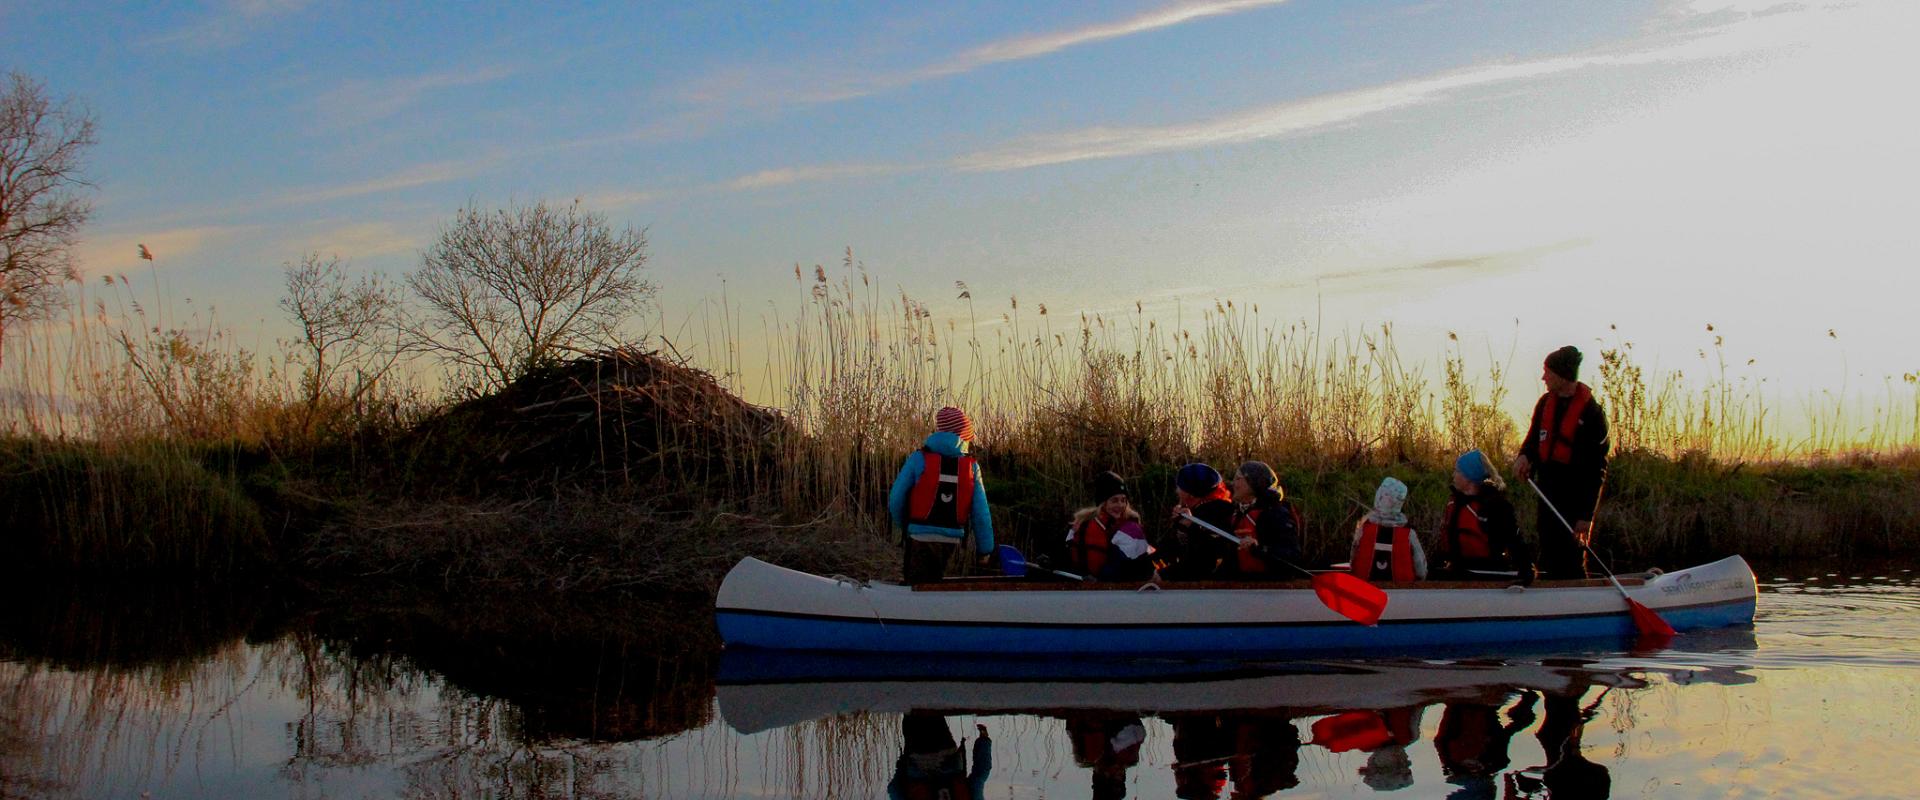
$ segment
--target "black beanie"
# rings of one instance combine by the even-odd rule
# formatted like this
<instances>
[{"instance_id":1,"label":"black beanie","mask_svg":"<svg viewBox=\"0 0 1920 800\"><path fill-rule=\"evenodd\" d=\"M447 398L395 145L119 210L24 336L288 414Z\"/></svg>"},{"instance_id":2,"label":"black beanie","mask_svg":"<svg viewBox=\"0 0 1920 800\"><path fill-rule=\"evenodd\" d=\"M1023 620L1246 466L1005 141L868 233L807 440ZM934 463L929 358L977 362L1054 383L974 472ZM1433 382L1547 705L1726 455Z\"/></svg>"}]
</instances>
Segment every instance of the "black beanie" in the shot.
<instances>
[{"instance_id":1,"label":"black beanie","mask_svg":"<svg viewBox=\"0 0 1920 800\"><path fill-rule=\"evenodd\" d=\"M1577 380L1579 370L1583 357L1580 351L1572 345L1567 345L1552 352L1545 358L1545 368L1564 379L1570 381Z\"/></svg>"},{"instance_id":2,"label":"black beanie","mask_svg":"<svg viewBox=\"0 0 1920 800\"><path fill-rule=\"evenodd\" d=\"M1121 476L1112 471L1105 471L1095 477L1092 484L1095 504L1103 503L1115 495L1125 495L1129 494L1127 485Z\"/></svg>"}]
</instances>

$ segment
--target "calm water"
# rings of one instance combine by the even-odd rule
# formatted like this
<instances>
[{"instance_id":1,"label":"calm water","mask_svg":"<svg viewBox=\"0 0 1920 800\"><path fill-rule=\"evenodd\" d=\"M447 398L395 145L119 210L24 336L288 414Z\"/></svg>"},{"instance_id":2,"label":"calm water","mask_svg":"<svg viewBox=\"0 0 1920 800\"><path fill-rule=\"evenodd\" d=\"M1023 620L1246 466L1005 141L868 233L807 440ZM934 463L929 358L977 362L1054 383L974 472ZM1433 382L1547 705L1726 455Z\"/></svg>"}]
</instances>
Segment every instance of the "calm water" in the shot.
<instances>
[{"instance_id":1,"label":"calm water","mask_svg":"<svg viewBox=\"0 0 1920 800\"><path fill-rule=\"evenodd\" d=\"M1419 660L1122 663L718 657L698 634L612 635L495 611L470 618L415 609L306 610L260 593L181 600L113 596L9 597L0 617L0 797L460 797L885 797L909 778L949 790L975 783L985 798L1248 797L1913 797L1909 769L1920 759L1920 579L1908 568L1766 570L1755 628L1684 636L1659 653L1606 650L1489 654ZM193 607L230 609L220 615L186 613Z\"/></svg>"}]
</instances>

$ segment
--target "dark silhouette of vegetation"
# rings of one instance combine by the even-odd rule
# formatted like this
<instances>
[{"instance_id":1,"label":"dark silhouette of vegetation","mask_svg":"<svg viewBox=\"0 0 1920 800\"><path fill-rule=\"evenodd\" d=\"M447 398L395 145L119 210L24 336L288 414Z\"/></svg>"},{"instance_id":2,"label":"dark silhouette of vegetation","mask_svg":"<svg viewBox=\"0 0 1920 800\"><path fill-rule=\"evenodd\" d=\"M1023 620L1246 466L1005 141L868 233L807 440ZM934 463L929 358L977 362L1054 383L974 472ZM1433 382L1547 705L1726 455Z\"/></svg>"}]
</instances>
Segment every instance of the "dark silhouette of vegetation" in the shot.
<instances>
[{"instance_id":1,"label":"dark silhouette of vegetation","mask_svg":"<svg viewBox=\"0 0 1920 800\"><path fill-rule=\"evenodd\" d=\"M89 185L82 174L84 153L95 142L93 116L68 101L57 101L49 96L44 85L24 73L11 72L0 90L0 358L4 357L4 342L14 324L45 317L65 301L62 285L76 279L70 251L91 212L91 205L79 192Z\"/></svg>"}]
</instances>

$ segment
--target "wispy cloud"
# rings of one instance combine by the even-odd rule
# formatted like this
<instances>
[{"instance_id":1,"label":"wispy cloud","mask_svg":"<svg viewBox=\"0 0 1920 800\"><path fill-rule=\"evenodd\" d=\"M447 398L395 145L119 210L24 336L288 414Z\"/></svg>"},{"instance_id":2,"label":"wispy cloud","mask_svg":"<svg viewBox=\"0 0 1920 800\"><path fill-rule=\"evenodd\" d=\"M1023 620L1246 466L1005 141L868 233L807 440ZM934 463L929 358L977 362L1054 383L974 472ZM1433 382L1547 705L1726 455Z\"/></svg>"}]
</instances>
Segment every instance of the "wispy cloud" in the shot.
<instances>
[{"instance_id":1,"label":"wispy cloud","mask_svg":"<svg viewBox=\"0 0 1920 800\"><path fill-rule=\"evenodd\" d=\"M210 14L188 25L161 33L146 40L148 44L206 50L218 49L236 45L280 19L300 12L312 4L313 0L225 0Z\"/></svg>"},{"instance_id":2,"label":"wispy cloud","mask_svg":"<svg viewBox=\"0 0 1920 800\"><path fill-rule=\"evenodd\" d=\"M251 226L194 226L150 231L139 233L111 235L90 241L79 248L76 255L82 273L90 275L108 274L141 268L149 263L140 257L140 248L143 244L154 258L153 264L163 268L189 259L204 248L249 230Z\"/></svg>"},{"instance_id":3,"label":"wispy cloud","mask_svg":"<svg viewBox=\"0 0 1920 800\"><path fill-rule=\"evenodd\" d=\"M623 209L655 202L666 196L663 192L655 190L632 190L611 189L580 194L577 199L584 208L594 211L605 211L615 209Z\"/></svg>"},{"instance_id":4,"label":"wispy cloud","mask_svg":"<svg viewBox=\"0 0 1920 800\"><path fill-rule=\"evenodd\" d=\"M270 205L280 206L310 204L388 192L457 180L478 174L496 165L503 159L500 155L490 155L472 159L435 162L415 166L389 174L346 184L294 190L266 201Z\"/></svg>"},{"instance_id":5,"label":"wispy cloud","mask_svg":"<svg viewBox=\"0 0 1920 800\"><path fill-rule=\"evenodd\" d=\"M1552 77L1590 68L1702 60L1751 52L1792 42L1790 25L1743 20L1660 45L1477 66L1399 82L1286 102L1195 122L1164 126L1100 127L1036 136L954 159L953 166L961 171L1004 171L1087 160L1135 156L1205 148L1319 132L1354 124L1368 117L1457 98L1471 90Z\"/></svg>"},{"instance_id":6,"label":"wispy cloud","mask_svg":"<svg viewBox=\"0 0 1920 800\"><path fill-rule=\"evenodd\" d=\"M431 235L431 228L425 223L409 225L387 221L377 221L346 224L320 231L297 242L296 251L302 253L319 253L351 259L412 252L423 246Z\"/></svg>"},{"instance_id":7,"label":"wispy cloud","mask_svg":"<svg viewBox=\"0 0 1920 800\"><path fill-rule=\"evenodd\" d=\"M361 79L348 81L318 96L314 101L319 118L326 123L337 126L355 126L380 120L401 112L416 104L425 96L436 91L491 83L515 75L518 68L501 65L467 67L428 74L378 79Z\"/></svg>"},{"instance_id":8,"label":"wispy cloud","mask_svg":"<svg viewBox=\"0 0 1920 800\"><path fill-rule=\"evenodd\" d=\"M1456 276L1477 276L1526 269L1542 257L1593 245L1592 238L1581 237L1534 247L1460 257L1437 259L1413 263L1325 272L1312 275L1312 281L1304 280L1294 281L1286 285L1303 286L1311 282L1356 280L1369 282L1411 275Z\"/></svg>"},{"instance_id":9,"label":"wispy cloud","mask_svg":"<svg viewBox=\"0 0 1920 800\"><path fill-rule=\"evenodd\" d=\"M896 165L852 164L825 164L787 167L765 170L735 178L722 184L722 188L734 190L745 190L769 188L804 182L860 177L868 177L898 173L911 168Z\"/></svg>"},{"instance_id":10,"label":"wispy cloud","mask_svg":"<svg viewBox=\"0 0 1920 800\"><path fill-rule=\"evenodd\" d=\"M1067 30L1013 37L981 45L942 61L914 69L856 79L802 99L813 102L828 102L855 98L924 81L967 73L993 65L1036 58L1075 47L1158 30L1205 18L1226 15L1283 4L1288 0L1204 0L1199 2L1180 2L1147 11L1125 19L1094 24Z\"/></svg>"},{"instance_id":11,"label":"wispy cloud","mask_svg":"<svg viewBox=\"0 0 1920 800\"><path fill-rule=\"evenodd\" d=\"M1191 0L1166 5L1125 18L1070 29L1012 37L983 44L944 59L915 67L853 75L826 73L816 68L787 64L774 68L736 67L718 71L681 88L680 98L693 106L682 123L666 126L666 133L683 133L688 127L699 128L730 115L714 113L716 109L768 109L786 106L832 103L868 96L931 80L964 74L994 65L1042 57L1075 47L1160 30L1197 20L1279 5L1288 0ZM660 133L664 129L656 122L647 132Z\"/></svg>"}]
</instances>

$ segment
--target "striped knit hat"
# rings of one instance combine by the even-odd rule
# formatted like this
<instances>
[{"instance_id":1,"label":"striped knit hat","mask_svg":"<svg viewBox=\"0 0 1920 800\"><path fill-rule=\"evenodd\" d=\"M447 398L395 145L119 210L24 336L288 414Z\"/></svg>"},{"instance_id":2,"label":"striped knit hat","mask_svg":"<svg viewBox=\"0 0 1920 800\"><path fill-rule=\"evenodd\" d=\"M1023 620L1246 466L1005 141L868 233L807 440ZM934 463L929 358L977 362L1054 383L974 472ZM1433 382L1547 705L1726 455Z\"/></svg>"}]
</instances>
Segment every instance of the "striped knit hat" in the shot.
<instances>
[{"instance_id":1,"label":"striped knit hat","mask_svg":"<svg viewBox=\"0 0 1920 800\"><path fill-rule=\"evenodd\" d=\"M971 442L974 437L973 425L967 415L959 408L948 406L939 410L936 415L936 431L956 434L961 440Z\"/></svg>"}]
</instances>

